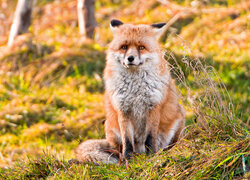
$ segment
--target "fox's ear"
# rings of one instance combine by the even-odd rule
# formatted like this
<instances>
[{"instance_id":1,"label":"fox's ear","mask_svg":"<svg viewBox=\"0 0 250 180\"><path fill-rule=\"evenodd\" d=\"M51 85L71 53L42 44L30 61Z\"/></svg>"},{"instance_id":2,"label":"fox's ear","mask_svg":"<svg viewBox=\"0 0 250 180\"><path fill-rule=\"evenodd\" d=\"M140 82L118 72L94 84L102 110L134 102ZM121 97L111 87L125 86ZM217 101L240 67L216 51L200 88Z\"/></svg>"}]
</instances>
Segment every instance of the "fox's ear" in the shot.
<instances>
[{"instance_id":1,"label":"fox's ear","mask_svg":"<svg viewBox=\"0 0 250 180\"><path fill-rule=\"evenodd\" d=\"M158 40L164 31L165 31L166 27L166 23L158 23L156 24L152 24L151 27L153 27L153 32L154 30L155 35L157 38Z\"/></svg>"},{"instance_id":2,"label":"fox's ear","mask_svg":"<svg viewBox=\"0 0 250 180\"><path fill-rule=\"evenodd\" d=\"M119 26L123 24L124 23L119 20L115 19L114 19L112 21L111 19L110 25L110 29L112 30L113 34Z\"/></svg>"}]
</instances>

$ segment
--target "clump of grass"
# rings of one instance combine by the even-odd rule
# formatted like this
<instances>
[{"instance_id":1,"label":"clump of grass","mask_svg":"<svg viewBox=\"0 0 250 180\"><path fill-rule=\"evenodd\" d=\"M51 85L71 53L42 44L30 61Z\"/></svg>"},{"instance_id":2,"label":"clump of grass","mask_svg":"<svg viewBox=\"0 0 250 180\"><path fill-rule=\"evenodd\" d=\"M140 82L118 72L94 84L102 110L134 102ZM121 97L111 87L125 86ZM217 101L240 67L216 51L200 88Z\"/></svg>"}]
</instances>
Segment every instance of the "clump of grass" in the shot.
<instances>
[{"instance_id":1,"label":"clump of grass","mask_svg":"<svg viewBox=\"0 0 250 180\"><path fill-rule=\"evenodd\" d=\"M195 151L193 153L194 157L197 151L198 160L194 158L194 162L189 162L185 160L180 165L188 163L188 168L182 167L183 171L175 177L178 178L213 178L231 178L235 176L243 176L247 172L243 167L249 160L250 149L249 148L249 128L235 113L236 109L224 84L214 68L206 63L205 60L198 57L191 57L185 54L193 54L189 44L179 36L177 34L183 48L183 57L177 59L172 52L167 52L165 56L170 65L172 74L176 79L178 85L182 92L182 96L181 98L185 105L187 110L192 112L187 121L192 121L192 125L186 129L188 132L183 140L190 143L190 147ZM224 148L217 150L217 146ZM210 150L207 145L211 145ZM206 153L201 153L203 149ZM247 157L247 161L244 161L245 157ZM192 138L194 142L190 141Z\"/></svg>"},{"instance_id":2,"label":"clump of grass","mask_svg":"<svg viewBox=\"0 0 250 180\"><path fill-rule=\"evenodd\" d=\"M210 133L215 133L222 136L223 132L229 135L236 137L239 135L242 130L240 124L241 120L237 118L234 112L235 109L225 86L218 75L216 71L213 67L209 65L202 59L198 57L192 57L184 55L187 54L192 54L191 50L186 42L179 36L178 36L182 44L184 51L183 57L177 60L172 52L167 53L166 58L168 62L172 63L171 65L170 63L172 75L175 76L180 87L185 93L182 99L187 105L188 109L190 108L194 114L196 120L199 124L204 129ZM192 89L196 89L196 91L192 91Z\"/></svg>"}]
</instances>

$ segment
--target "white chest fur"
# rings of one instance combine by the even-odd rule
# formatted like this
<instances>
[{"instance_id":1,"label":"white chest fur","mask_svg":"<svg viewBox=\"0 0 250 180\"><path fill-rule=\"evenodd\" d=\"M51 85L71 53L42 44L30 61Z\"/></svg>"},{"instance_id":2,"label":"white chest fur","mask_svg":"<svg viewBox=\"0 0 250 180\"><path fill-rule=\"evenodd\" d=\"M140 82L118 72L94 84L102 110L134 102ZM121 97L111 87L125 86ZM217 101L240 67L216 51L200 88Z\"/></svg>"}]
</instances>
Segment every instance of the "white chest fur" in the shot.
<instances>
[{"instance_id":1,"label":"white chest fur","mask_svg":"<svg viewBox=\"0 0 250 180\"><path fill-rule=\"evenodd\" d=\"M164 90L167 85L169 80L169 76L159 76L153 69L147 70L142 70L135 72L130 72L124 68L125 69L116 70L112 76L112 78L106 80L106 90L113 92L112 95L112 101L115 106L125 114L138 118L145 117L146 112L150 110L156 105L160 103L163 99L165 91Z\"/></svg>"}]
</instances>

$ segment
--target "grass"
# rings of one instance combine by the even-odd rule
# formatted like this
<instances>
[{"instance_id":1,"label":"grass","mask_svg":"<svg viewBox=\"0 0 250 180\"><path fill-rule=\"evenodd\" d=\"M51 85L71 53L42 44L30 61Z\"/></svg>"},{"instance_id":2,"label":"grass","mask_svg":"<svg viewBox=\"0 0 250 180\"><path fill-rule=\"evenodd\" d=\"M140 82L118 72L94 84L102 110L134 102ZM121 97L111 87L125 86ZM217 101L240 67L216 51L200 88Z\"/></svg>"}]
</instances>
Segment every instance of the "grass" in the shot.
<instances>
[{"instance_id":1,"label":"grass","mask_svg":"<svg viewBox=\"0 0 250 180\"><path fill-rule=\"evenodd\" d=\"M0 179L176 179L246 179L250 178L249 169L250 160L249 137L249 75L249 51L247 47L248 39L243 36L249 32L247 17L249 13L244 2L228 1L213 1L201 6L202 10L207 12L216 10L218 17L211 13L203 13L195 11L191 8L190 1L174 1L167 5L162 2L147 1L144 5L139 1L115 1L115 4L108 0L96 3L96 14L99 25L96 32L94 41L84 42L78 34L76 14L76 1L66 0L59 4L55 1L40 1L35 8L33 22L29 34L17 37L16 45L10 50L4 47L11 19L7 17L3 26L4 30L0 40L0 76ZM171 72L180 92L181 101L187 112L187 119L185 136L173 148L148 156L143 154L130 159L128 167L123 163L119 165L100 165L71 163L67 160L74 159L74 150L82 140L105 137L103 124L105 117L103 102L103 82L102 75L105 62L105 50L112 37L108 24L111 17L121 18L124 22L149 23L167 21L179 13L179 18L176 19L161 40L166 59L172 68ZM8 17L13 13L15 1L10 1L9 9L3 9L3 13ZM181 13L191 11L185 15ZM52 8L53 14L49 13Z\"/></svg>"},{"instance_id":2,"label":"grass","mask_svg":"<svg viewBox=\"0 0 250 180\"><path fill-rule=\"evenodd\" d=\"M242 168L242 164L249 165L249 139L238 139L236 140L228 137L227 140L214 139L214 136L207 136L207 132L189 130L185 138L181 141L172 149L166 152L159 152L155 155L148 156L142 155L134 157L134 159L130 160L127 168L125 164L119 165L100 165L100 166L89 164L71 164L61 157L59 161L56 155L51 155L47 152L38 159L31 159L24 164L16 164L15 169L2 169L0 172L5 175L4 178L16 179L35 178L66 179L86 179L90 178L97 179L146 179L161 179L165 178L178 179L230 179L244 176L246 179L250 175L246 173L246 169Z\"/></svg>"}]
</instances>

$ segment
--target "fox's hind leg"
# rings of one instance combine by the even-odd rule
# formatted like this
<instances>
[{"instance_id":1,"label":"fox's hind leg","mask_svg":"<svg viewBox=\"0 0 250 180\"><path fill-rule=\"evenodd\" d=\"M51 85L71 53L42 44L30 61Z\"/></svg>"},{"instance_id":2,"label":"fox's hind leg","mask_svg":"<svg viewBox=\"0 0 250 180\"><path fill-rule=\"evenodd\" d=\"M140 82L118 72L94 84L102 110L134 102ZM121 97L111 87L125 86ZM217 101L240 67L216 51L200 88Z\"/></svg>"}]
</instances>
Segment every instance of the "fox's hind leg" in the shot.
<instances>
[{"instance_id":1,"label":"fox's hind leg","mask_svg":"<svg viewBox=\"0 0 250 180\"><path fill-rule=\"evenodd\" d=\"M105 130L106 138L109 143L117 150L121 152L122 150L122 140L121 136L120 127L118 121L118 115L117 111L116 111L111 103L109 96L106 93L105 95L106 99L105 104L106 113Z\"/></svg>"},{"instance_id":2,"label":"fox's hind leg","mask_svg":"<svg viewBox=\"0 0 250 180\"><path fill-rule=\"evenodd\" d=\"M185 127L185 120L183 119L181 119L179 123L179 125L178 129L177 129L175 134L173 138L172 139L171 144L174 145L183 135Z\"/></svg>"}]
</instances>

